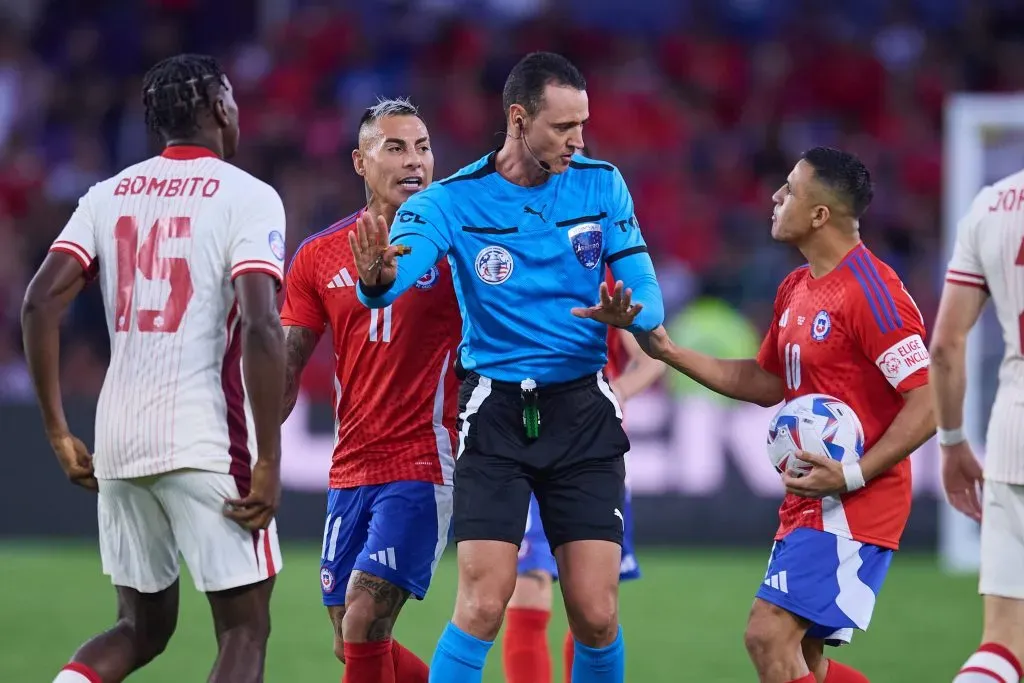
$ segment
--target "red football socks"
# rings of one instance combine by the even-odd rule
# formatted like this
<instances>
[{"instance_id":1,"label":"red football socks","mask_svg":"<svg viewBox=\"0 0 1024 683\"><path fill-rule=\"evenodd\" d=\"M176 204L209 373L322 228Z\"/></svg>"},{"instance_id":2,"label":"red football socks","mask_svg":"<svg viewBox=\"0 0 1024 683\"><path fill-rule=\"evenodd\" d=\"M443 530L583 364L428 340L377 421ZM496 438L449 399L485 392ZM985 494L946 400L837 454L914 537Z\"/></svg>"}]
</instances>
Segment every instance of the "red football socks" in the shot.
<instances>
[{"instance_id":1,"label":"red football socks","mask_svg":"<svg viewBox=\"0 0 1024 683\"><path fill-rule=\"evenodd\" d=\"M551 681L552 670L551 657L547 641L547 628L550 618L550 611L520 608L508 608L506 612L502 651L503 666L507 683L547 683Z\"/></svg>"},{"instance_id":2,"label":"red football socks","mask_svg":"<svg viewBox=\"0 0 1024 683\"><path fill-rule=\"evenodd\" d=\"M395 665L392 653L392 640L378 642L356 643L344 642L345 668L342 683L396 683Z\"/></svg>"},{"instance_id":3,"label":"red football socks","mask_svg":"<svg viewBox=\"0 0 1024 683\"><path fill-rule=\"evenodd\" d=\"M427 664L396 641L392 641L391 653L393 658L395 678L396 683L428 683L429 677L429 668Z\"/></svg>"},{"instance_id":4,"label":"red football socks","mask_svg":"<svg viewBox=\"0 0 1024 683\"><path fill-rule=\"evenodd\" d=\"M849 666L830 659L828 662L828 668L824 683L870 683L869 679L861 672Z\"/></svg>"},{"instance_id":5,"label":"red football socks","mask_svg":"<svg viewBox=\"0 0 1024 683\"><path fill-rule=\"evenodd\" d=\"M575 641L570 629L566 634L563 646L564 678L564 683L571 683L573 663L575 650Z\"/></svg>"}]
</instances>

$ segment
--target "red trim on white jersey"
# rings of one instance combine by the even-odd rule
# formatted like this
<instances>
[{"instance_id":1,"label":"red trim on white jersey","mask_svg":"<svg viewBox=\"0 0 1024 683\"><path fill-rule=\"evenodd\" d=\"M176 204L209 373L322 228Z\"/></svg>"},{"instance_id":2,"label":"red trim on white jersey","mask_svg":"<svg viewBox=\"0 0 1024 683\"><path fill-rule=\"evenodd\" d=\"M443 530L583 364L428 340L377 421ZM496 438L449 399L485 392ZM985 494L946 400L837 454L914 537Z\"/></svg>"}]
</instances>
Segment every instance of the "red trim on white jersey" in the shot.
<instances>
[{"instance_id":1,"label":"red trim on white jersey","mask_svg":"<svg viewBox=\"0 0 1024 683\"><path fill-rule=\"evenodd\" d=\"M236 264L233 268L230 276L232 281L241 275L248 273L263 273L271 275L280 283L283 279L283 274L280 267L269 262L257 260L247 260Z\"/></svg>"},{"instance_id":2,"label":"red trim on white jersey","mask_svg":"<svg viewBox=\"0 0 1024 683\"><path fill-rule=\"evenodd\" d=\"M172 145L165 148L161 154L162 157L174 160L192 160L207 157L219 158L219 155L207 148L195 145Z\"/></svg>"},{"instance_id":3,"label":"red trim on white jersey","mask_svg":"<svg viewBox=\"0 0 1024 683\"><path fill-rule=\"evenodd\" d=\"M987 291L988 289L985 276L960 270L948 269L946 276L946 281L953 284L976 287Z\"/></svg>"},{"instance_id":4,"label":"red trim on white jersey","mask_svg":"<svg viewBox=\"0 0 1024 683\"><path fill-rule=\"evenodd\" d=\"M61 240L53 243L50 248L49 251L69 254L78 260L84 270L89 270L92 265L93 260L82 246L66 240Z\"/></svg>"},{"instance_id":5,"label":"red trim on white jersey","mask_svg":"<svg viewBox=\"0 0 1024 683\"><path fill-rule=\"evenodd\" d=\"M237 332L239 326L238 313L238 303L235 302L230 310L227 321L227 340L221 373L221 381L227 409L226 414L229 437L230 473L234 479L241 497L247 496L250 490L252 465L250 453L248 449L248 435L244 401L245 397L241 371L241 336Z\"/></svg>"}]
</instances>

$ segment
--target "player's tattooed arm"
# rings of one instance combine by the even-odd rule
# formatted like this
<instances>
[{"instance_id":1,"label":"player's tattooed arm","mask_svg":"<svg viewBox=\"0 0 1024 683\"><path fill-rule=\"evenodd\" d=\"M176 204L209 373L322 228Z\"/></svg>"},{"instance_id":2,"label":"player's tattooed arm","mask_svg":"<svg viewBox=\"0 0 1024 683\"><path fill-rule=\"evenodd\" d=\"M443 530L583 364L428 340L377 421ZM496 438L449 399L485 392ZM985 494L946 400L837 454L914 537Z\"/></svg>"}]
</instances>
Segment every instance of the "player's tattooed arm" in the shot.
<instances>
[{"instance_id":1,"label":"player's tattooed arm","mask_svg":"<svg viewBox=\"0 0 1024 683\"><path fill-rule=\"evenodd\" d=\"M284 328L285 335L286 365L284 402L281 420L283 424L292 411L297 399L302 372L309 360L320 338L320 334L311 329L299 326L288 326Z\"/></svg>"},{"instance_id":2,"label":"player's tattooed arm","mask_svg":"<svg viewBox=\"0 0 1024 683\"><path fill-rule=\"evenodd\" d=\"M360 634L348 634L357 637L362 636L367 642L376 642L385 640L390 637L396 619L409 596L409 592L381 578L365 572L355 571L350 580L346 596L346 610L353 614L367 615L369 618L354 620L350 614L349 621L365 632Z\"/></svg>"}]
</instances>

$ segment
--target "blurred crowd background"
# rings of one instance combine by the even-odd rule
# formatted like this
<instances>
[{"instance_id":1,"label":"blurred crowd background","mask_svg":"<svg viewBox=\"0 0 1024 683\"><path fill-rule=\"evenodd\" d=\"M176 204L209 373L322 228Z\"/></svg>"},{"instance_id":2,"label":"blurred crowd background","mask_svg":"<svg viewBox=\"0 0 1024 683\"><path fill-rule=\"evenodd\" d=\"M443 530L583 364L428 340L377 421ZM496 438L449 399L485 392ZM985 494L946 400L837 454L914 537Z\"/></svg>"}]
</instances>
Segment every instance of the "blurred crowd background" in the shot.
<instances>
[{"instance_id":1,"label":"blurred crowd background","mask_svg":"<svg viewBox=\"0 0 1024 683\"><path fill-rule=\"evenodd\" d=\"M23 288L87 187L160 149L144 125L140 99L141 76L156 60L185 50L217 55L234 83L242 121L242 150L234 162L277 187L287 208L289 255L304 237L360 207L365 196L349 160L359 116L379 96L408 95L420 106L433 138L439 179L501 144L504 123L499 94L508 70L523 54L536 49L558 50L576 62L588 79L592 118L585 132L589 153L619 165L628 181L673 316L689 316L687 343L748 353L769 320L775 287L800 256L770 242L771 197L800 153L814 144L844 147L861 155L875 176L877 196L862 226L868 246L897 269L931 323L943 271L940 204L943 102L950 91L1024 91L1024 10L1017 0L333 0L2 0L0 15L0 401L32 401L20 348L19 311ZM90 291L72 309L64 345L65 389L73 395L96 396L106 367L106 328L98 291ZM326 373L306 372L310 393L327 395Z\"/></svg>"}]
</instances>

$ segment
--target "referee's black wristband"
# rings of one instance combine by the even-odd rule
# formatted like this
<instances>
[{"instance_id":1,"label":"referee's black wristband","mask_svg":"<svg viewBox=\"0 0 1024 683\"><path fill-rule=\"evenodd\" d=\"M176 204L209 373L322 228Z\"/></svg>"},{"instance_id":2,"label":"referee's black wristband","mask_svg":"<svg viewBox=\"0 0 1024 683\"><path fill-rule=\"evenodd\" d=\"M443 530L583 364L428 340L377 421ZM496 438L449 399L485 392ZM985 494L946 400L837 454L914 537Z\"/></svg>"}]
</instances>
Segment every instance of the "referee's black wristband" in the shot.
<instances>
[{"instance_id":1,"label":"referee's black wristband","mask_svg":"<svg viewBox=\"0 0 1024 683\"><path fill-rule=\"evenodd\" d=\"M360 290L366 298L376 298L382 296L390 290L394 283L394 281L386 284L378 285L368 285L360 279L359 284Z\"/></svg>"}]
</instances>

